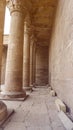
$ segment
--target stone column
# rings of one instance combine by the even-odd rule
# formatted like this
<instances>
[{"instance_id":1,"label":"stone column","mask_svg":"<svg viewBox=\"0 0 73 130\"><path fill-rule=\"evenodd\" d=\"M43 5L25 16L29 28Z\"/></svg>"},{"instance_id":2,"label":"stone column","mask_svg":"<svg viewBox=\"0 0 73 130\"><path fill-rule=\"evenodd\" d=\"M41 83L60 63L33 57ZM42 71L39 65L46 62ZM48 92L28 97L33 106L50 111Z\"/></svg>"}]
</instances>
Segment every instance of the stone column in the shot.
<instances>
[{"instance_id":1,"label":"stone column","mask_svg":"<svg viewBox=\"0 0 73 130\"><path fill-rule=\"evenodd\" d=\"M33 35L31 36L30 47L30 85L33 89L33 51L34 39Z\"/></svg>"},{"instance_id":2,"label":"stone column","mask_svg":"<svg viewBox=\"0 0 73 130\"><path fill-rule=\"evenodd\" d=\"M34 36L34 35L31 36L30 49L30 85L31 87L35 87L35 79L36 65L36 40Z\"/></svg>"},{"instance_id":3,"label":"stone column","mask_svg":"<svg viewBox=\"0 0 73 130\"><path fill-rule=\"evenodd\" d=\"M3 37L4 23L5 9L6 2L4 1L6 0L0 0L0 84L1 82L1 69L2 59L2 55L3 41ZM7 107L1 100L0 102L0 121L4 120L5 117L6 119L7 113Z\"/></svg>"},{"instance_id":4,"label":"stone column","mask_svg":"<svg viewBox=\"0 0 73 130\"><path fill-rule=\"evenodd\" d=\"M2 56L3 42L3 37L4 23L5 11L5 7L6 3L5 0L0 0L0 86L1 84L1 68L2 60Z\"/></svg>"},{"instance_id":5,"label":"stone column","mask_svg":"<svg viewBox=\"0 0 73 130\"><path fill-rule=\"evenodd\" d=\"M33 49L33 87L36 87L35 81L36 83L35 79L36 81L36 39L34 40Z\"/></svg>"},{"instance_id":6,"label":"stone column","mask_svg":"<svg viewBox=\"0 0 73 130\"><path fill-rule=\"evenodd\" d=\"M24 29L24 56L23 60L24 58L23 63L23 87L27 90L31 90L30 83L30 18L28 14L25 20Z\"/></svg>"},{"instance_id":7,"label":"stone column","mask_svg":"<svg viewBox=\"0 0 73 130\"><path fill-rule=\"evenodd\" d=\"M6 70L5 81L5 85L3 89L2 87L2 92L0 93L7 97L12 98L22 98L26 96L26 94L22 87L23 87L22 83L23 79L23 46L24 30L24 15L25 11L24 6L24 0L7 0L7 5L10 10L11 16L11 21L10 32L9 41L8 48L7 59Z\"/></svg>"}]
</instances>

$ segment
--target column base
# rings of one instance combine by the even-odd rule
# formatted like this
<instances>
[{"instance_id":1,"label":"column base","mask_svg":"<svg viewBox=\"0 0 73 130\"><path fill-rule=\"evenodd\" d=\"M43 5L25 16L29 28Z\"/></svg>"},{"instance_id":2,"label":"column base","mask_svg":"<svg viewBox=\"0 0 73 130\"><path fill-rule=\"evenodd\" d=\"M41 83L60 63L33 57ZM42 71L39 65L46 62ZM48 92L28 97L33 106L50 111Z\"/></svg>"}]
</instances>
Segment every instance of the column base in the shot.
<instances>
[{"instance_id":1,"label":"column base","mask_svg":"<svg viewBox=\"0 0 73 130\"><path fill-rule=\"evenodd\" d=\"M23 87L25 91L33 91L32 87L33 88L34 87L30 86L28 87Z\"/></svg>"},{"instance_id":2,"label":"column base","mask_svg":"<svg viewBox=\"0 0 73 130\"><path fill-rule=\"evenodd\" d=\"M0 100L4 100L17 101L23 101L29 96L27 95L24 93L25 94L15 95L8 95L1 93L0 96Z\"/></svg>"},{"instance_id":3,"label":"column base","mask_svg":"<svg viewBox=\"0 0 73 130\"><path fill-rule=\"evenodd\" d=\"M26 99L27 98L26 93L23 89L21 92L13 92L5 91L4 88L1 90L4 90L0 92L0 100L17 100L22 101Z\"/></svg>"},{"instance_id":4,"label":"column base","mask_svg":"<svg viewBox=\"0 0 73 130\"><path fill-rule=\"evenodd\" d=\"M4 120L7 116L8 115L7 111L7 107L1 100L0 102L0 122Z\"/></svg>"},{"instance_id":5,"label":"column base","mask_svg":"<svg viewBox=\"0 0 73 130\"><path fill-rule=\"evenodd\" d=\"M8 119L14 114L14 110L12 109L8 109L7 111L7 115L5 117L1 122L0 120L0 128L4 128L7 123Z\"/></svg>"}]
</instances>

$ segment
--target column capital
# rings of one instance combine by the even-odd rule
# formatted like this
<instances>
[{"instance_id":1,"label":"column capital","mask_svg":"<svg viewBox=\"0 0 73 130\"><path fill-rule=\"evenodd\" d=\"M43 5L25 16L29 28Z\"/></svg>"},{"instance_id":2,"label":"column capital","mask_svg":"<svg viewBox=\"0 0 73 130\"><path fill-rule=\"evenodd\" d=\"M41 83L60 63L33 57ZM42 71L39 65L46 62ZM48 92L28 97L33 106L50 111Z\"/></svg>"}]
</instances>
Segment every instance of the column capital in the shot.
<instances>
[{"instance_id":1,"label":"column capital","mask_svg":"<svg viewBox=\"0 0 73 130\"><path fill-rule=\"evenodd\" d=\"M9 8L10 12L11 13L16 11L24 13L25 10L26 12L26 7L24 5L24 0L6 0L7 6Z\"/></svg>"}]
</instances>

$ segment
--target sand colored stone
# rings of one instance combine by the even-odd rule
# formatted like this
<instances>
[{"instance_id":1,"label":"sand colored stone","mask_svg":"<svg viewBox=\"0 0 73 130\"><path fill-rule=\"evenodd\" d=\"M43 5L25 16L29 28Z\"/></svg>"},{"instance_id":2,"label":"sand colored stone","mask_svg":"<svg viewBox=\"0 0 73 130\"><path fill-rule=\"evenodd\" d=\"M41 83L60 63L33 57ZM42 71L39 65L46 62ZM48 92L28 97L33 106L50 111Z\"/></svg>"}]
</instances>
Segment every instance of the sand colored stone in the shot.
<instances>
[{"instance_id":1,"label":"sand colored stone","mask_svg":"<svg viewBox=\"0 0 73 130\"><path fill-rule=\"evenodd\" d=\"M14 31L12 33L13 35L11 39L14 39L12 44L11 47L8 45L9 46L8 52L7 52L10 58L7 58L7 63L8 69L6 66L6 82L4 83L9 84L6 88L9 89L7 92L8 92L8 94L11 88L13 92L10 92L13 96L13 93L17 93L17 91L21 91L22 81L21 82L22 76L21 71L22 71L26 74L23 74L25 78L25 83L27 83L25 87L29 86L29 79L30 75L29 68L29 61L31 60L26 60L28 61L28 65L26 65L25 69L29 71L25 72L22 69L23 67L21 63L22 61L22 53L20 53L22 49L22 45L18 45L18 42L20 38L20 43L22 43L23 36L21 26L20 29L16 29L19 23L23 24L23 20L20 21L22 14L25 14L25 10L23 13L23 9L27 10L26 16L29 12L29 14L31 21L31 25L29 26L33 25L34 27L34 33L36 40L37 38L36 47L36 55L35 57L33 52L34 59L33 68L33 84L39 85L43 85L50 84L51 86L56 92L59 98L65 102L69 108L72 115L73 117L73 100L72 102L73 96L73 0L35 0L22 0L22 1L18 0L10 0L10 8L12 3L13 3L13 5L12 10L11 8L12 11L14 6L14 12L12 12L12 15L13 19L18 19L13 21L16 21L14 22L13 23L12 28ZM0 49L1 49L2 43L2 37L3 31L1 28L3 25L3 21L1 21L1 19L5 16L2 14L3 10L4 1L0 0ZM25 40L26 43L30 43L30 40L29 35L25 34L26 37ZM29 50L29 46L26 52L28 55L24 55L29 58L31 56L27 56L30 54ZM9 51L12 47L14 51ZM8 2L9 4L9 0L7 0ZM28 32L30 32L28 28ZM16 41L15 43L15 39L17 39ZM23 5L22 3L24 1ZM13 16L14 13L15 16ZM18 48L16 49L14 49L14 48ZM20 3L19 5L17 4ZM26 4L26 9L25 7ZM21 11L20 9L21 6ZM56 9L57 6L57 11ZM25 23L25 18L24 21ZM16 47L13 46L18 46ZM13 72L10 71L12 70ZM26 79L27 76L27 81Z\"/></svg>"},{"instance_id":2,"label":"sand colored stone","mask_svg":"<svg viewBox=\"0 0 73 130\"><path fill-rule=\"evenodd\" d=\"M60 99L56 99L55 103L57 107L58 111L64 111L62 112L66 113L66 106Z\"/></svg>"},{"instance_id":3,"label":"sand colored stone","mask_svg":"<svg viewBox=\"0 0 73 130\"><path fill-rule=\"evenodd\" d=\"M56 95L55 91L53 90L51 90L50 93L51 96L55 97Z\"/></svg>"},{"instance_id":4,"label":"sand colored stone","mask_svg":"<svg viewBox=\"0 0 73 130\"><path fill-rule=\"evenodd\" d=\"M2 56L3 42L3 33L4 25L4 21L5 7L5 1L3 0L4 1L1 0L0 3L0 85L1 83L1 68L2 60ZM1 101L0 102L0 121L4 120L4 119L7 115L7 108L5 104Z\"/></svg>"},{"instance_id":5,"label":"sand colored stone","mask_svg":"<svg viewBox=\"0 0 73 130\"><path fill-rule=\"evenodd\" d=\"M37 41L36 50L36 85L39 86L43 86L48 84L48 70L47 72L48 64L48 46L39 45ZM35 61L35 58L34 59Z\"/></svg>"},{"instance_id":6,"label":"sand colored stone","mask_svg":"<svg viewBox=\"0 0 73 130\"><path fill-rule=\"evenodd\" d=\"M35 77L36 71L35 73L36 67L36 40L34 35L33 33L31 37L30 50L30 84L33 88L35 85Z\"/></svg>"},{"instance_id":7,"label":"sand colored stone","mask_svg":"<svg viewBox=\"0 0 73 130\"><path fill-rule=\"evenodd\" d=\"M27 100L23 102L17 102L19 101L11 102L5 101L5 103L6 103L8 107L13 108L15 108L15 112L16 111L13 116L12 116L10 120L4 128L3 130L67 130L64 127L64 126L58 116L58 114L55 103L54 104L55 98L51 97L48 92L49 91L48 88L35 88L33 92L29 92L29 98L27 98Z\"/></svg>"},{"instance_id":8,"label":"sand colored stone","mask_svg":"<svg viewBox=\"0 0 73 130\"><path fill-rule=\"evenodd\" d=\"M0 103L0 121L4 120L6 118L7 114L7 107L1 100Z\"/></svg>"},{"instance_id":9,"label":"sand colored stone","mask_svg":"<svg viewBox=\"0 0 73 130\"><path fill-rule=\"evenodd\" d=\"M24 28L24 51L23 64L23 87L26 89L31 89L30 84L30 17L28 14L25 19Z\"/></svg>"},{"instance_id":10,"label":"sand colored stone","mask_svg":"<svg viewBox=\"0 0 73 130\"><path fill-rule=\"evenodd\" d=\"M16 1L17 3L14 2L14 7L13 4L9 3L8 4L7 6L9 7L11 15L11 22L10 31L9 42L8 46L7 59L6 70L5 81L5 85L2 89L2 90L1 94L6 95L13 97L24 97L26 95L22 88L23 71L23 40L24 32L23 34L24 30L24 20L23 7L22 3L23 1L19 3L17 2L19 1ZM18 7L19 5L19 9Z\"/></svg>"},{"instance_id":11,"label":"sand colored stone","mask_svg":"<svg viewBox=\"0 0 73 130\"><path fill-rule=\"evenodd\" d=\"M0 85L1 83L1 68L2 60L2 56L3 42L3 35L4 23L5 9L5 3L6 5L5 0L1 0L0 3Z\"/></svg>"},{"instance_id":12,"label":"sand colored stone","mask_svg":"<svg viewBox=\"0 0 73 130\"><path fill-rule=\"evenodd\" d=\"M32 35L30 43L30 86L34 87L33 86L33 48L34 40Z\"/></svg>"},{"instance_id":13,"label":"sand colored stone","mask_svg":"<svg viewBox=\"0 0 73 130\"><path fill-rule=\"evenodd\" d=\"M72 112L72 118L73 116L73 100L72 102L73 96L73 64L72 66L73 62L73 0L58 0L57 11L56 10L55 20L53 25L52 36L51 41L49 45L49 75L50 77L51 85L58 95L60 99L64 101L70 109L71 114Z\"/></svg>"},{"instance_id":14,"label":"sand colored stone","mask_svg":"<svg viewBox=\"0 0 73 130\"><path fill-rule=\"evenodd\" d=\"M36 84L36 42L37 42L35 38L34 38L33 51L33 58L32 56L33 60L32 63L33 67L32 69L33 73L32 71L33 81L33 85L35 88Z\"/></svg>"}]
</instances>

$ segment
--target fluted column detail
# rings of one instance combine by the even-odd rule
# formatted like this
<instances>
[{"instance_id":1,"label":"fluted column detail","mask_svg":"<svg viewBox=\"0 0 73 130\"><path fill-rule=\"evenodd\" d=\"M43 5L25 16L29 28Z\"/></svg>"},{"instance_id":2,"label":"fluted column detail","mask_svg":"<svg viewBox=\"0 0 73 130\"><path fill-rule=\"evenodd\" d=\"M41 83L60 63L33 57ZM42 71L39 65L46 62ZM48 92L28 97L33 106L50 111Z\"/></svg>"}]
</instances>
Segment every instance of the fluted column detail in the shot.
<instances>
[{"instance_id":1,"label":"fluted column detail","mask_svg":"<svg viewBox=\"0 0 73 130\"><path fill-rule=\"evenodd\" d=\"M10 96L8 97L14 98L16 97L17 98L26 96L25 92L24 92L22 87L23 87L22 83L23 77L23 46L24 30L24 18L26 11L24 7L24 0L7 0L7 5L10 11L11 15L11 22L10 31L9 42L8 47L7 60L6 69L5 82L5 86L2 90L2 94L5 95Z\"/></svg>"}]
</instances>

